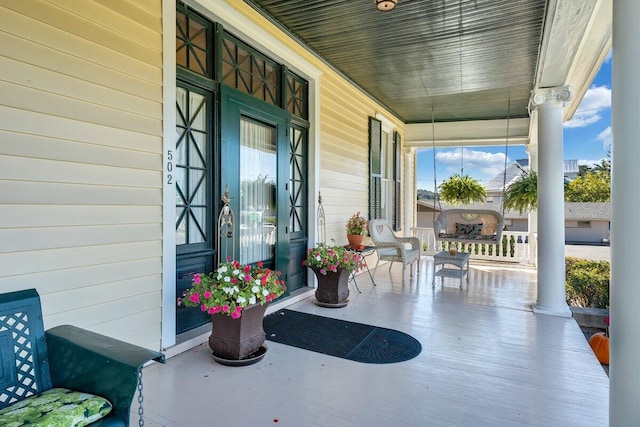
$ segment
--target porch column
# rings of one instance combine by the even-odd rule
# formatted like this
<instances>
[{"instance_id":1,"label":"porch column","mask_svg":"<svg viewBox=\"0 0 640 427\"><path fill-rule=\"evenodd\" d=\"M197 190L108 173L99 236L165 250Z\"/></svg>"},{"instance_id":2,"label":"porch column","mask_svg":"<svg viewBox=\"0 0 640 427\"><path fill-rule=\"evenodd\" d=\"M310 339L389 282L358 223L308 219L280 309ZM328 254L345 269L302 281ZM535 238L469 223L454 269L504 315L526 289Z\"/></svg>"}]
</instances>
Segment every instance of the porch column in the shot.
<instances>
[{"instance_id":1,"label":"porch column","mask_svg":"<svg viewBox=\"0 0 640 427\"><path fill-rule=\"evenodd\" d=\"M637 187L640 182L640 169L637 164L640 157L640 145L637 140L640 133L640 82L638 78L640 71L640 46L637 41L640 36L640 3L636 0L615 0L613 4L613 45L615 49L612 68L612 125L614 140L612 147L612 181L611 202L612 208L610 318L610 399L609 426L637 426L640 401L640 371L637 364L640 359L640 344L638 328L638 312L640 305L638 241L640 241L640 228L637 223L640 216L640 192Z\"/></svg>"},{"instance_id":2,"label":"porch column","mask_svg":"<svg viewBox=\"0 0 640 427\"><path fill-rule=\"evenodd\" d=\"M528 215L528 228L529 236L528 234L529 247L528 262L532 265L537 265L537 238L538 232L537 209L531 210ZM536 143L530 142L526 149L529 155L529 170L537 172L538 170L538 150L537 141L534 142Z\"/></svg>"},{"instance_id":3,"label":"porch column","mask_svg":"<svg viewBox=\"0 0 640 427\"><path fill-rule=\"evenodd\" d=\"M417 199L415 190L416 186L416 148L405 148L403 152L404 154L404 178L403 176L405 209L404 210L404 232L405 236L412 236L413 234L410 228L416 226L415 222L416 203Z\"/></svg>"},{"instance_id":4,"label":"porch column","mask_svg":"<svg viewBox=\"0 0 640 427\"><path fill-rule=\"evenodd\" d=\"M538 189L538 294L537 301L533 306L533 312L566 317L571 317L571 312L566 302L565 277L565 260L564 197L562 108L564 103L570 100L572 95L570 87L560 87L540 89L533 91L532 104L538 114Z\"/></svg>"}]
</instances>

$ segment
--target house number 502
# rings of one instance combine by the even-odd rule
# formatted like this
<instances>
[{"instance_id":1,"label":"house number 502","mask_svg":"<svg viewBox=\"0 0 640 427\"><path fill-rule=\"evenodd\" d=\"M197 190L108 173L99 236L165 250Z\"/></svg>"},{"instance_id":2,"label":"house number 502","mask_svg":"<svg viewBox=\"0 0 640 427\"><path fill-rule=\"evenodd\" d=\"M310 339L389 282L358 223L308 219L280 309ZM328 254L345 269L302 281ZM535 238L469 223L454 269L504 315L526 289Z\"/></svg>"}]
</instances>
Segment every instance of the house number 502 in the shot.
<instances>
[{"instance_id":1,"label":"house number 502","mask_svg":"<svg viewBox=\"0 0 640 427\"><path fill-rule=\"evenodd\" d=\"M167 177L167 184L173 184L173 177L172 173L173 167L173 155L172 150L167 150L167 161L166 165Z\"/></svg>"}]
</instances>

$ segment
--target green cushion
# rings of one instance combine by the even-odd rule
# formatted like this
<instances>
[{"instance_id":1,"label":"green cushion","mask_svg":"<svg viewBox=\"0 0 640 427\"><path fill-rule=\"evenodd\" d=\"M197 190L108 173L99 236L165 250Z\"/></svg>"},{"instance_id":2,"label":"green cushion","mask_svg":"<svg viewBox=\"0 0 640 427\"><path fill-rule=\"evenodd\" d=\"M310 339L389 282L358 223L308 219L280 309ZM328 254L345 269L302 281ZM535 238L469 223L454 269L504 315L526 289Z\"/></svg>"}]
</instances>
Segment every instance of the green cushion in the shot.
<instances>
[{"instance_id":1,"label":"green cushion","mask_svg":"<svg viewBox=\"0 0 640 427\"><path fill-rule=\"evenodd\" d=\"M37 395L34 395L0 410L0 426L7 427L19 427L23 426L38 427L83 427L104 417L113 409L110 402L104 398L90 394L73 391L63 388L54 388Z\"/></svg>"}]
</instances>

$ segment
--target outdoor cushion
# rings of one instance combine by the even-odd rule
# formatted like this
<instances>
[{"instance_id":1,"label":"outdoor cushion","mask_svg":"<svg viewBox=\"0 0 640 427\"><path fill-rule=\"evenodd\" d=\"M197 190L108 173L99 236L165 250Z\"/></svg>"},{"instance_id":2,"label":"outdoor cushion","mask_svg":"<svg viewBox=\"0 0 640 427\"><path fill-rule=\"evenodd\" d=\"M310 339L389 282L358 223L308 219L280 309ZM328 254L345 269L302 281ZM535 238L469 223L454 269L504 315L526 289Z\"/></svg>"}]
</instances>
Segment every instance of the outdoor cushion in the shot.
<instances>
[{"instance_id":1,"label":"outdoor cushion","mask_svg":"<svg viewBox=\"0 0 640 427\"><path fill-rule=\"evenodd\" d=\"M102 418L111 412L112 406L110 402L102 397L86 393L78 392L63 388L53 388L39 394L31 396L0 410L0 426L9 427L19 427L23 426L36 427L52 426L57 427L83 427Z\"/></svg>"}]
</instances>

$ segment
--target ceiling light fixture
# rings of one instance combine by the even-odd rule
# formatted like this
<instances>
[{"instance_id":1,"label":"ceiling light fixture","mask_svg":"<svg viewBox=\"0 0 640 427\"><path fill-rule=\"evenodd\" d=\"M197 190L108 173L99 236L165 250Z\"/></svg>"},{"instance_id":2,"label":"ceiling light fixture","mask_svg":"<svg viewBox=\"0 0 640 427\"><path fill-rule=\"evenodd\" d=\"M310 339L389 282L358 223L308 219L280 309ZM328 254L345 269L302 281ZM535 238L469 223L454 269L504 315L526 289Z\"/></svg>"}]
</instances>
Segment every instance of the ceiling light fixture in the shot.
<instances>
[{"instance_id":1,"label":"ceiling light fixture","mask_svg":"<svg viewBox=\"0 0 640 427\"><path fill-rule=\"evenodd\" d=\"M398 0L374 0L374 4L375 3L378 10L383 11L389 11L393 9L396 5Z\"/></svg>"}]
</instances>

